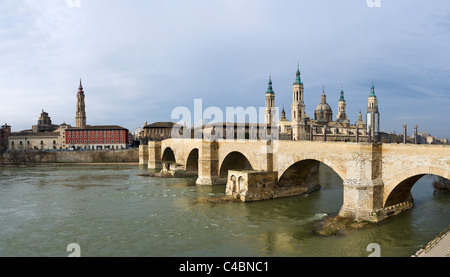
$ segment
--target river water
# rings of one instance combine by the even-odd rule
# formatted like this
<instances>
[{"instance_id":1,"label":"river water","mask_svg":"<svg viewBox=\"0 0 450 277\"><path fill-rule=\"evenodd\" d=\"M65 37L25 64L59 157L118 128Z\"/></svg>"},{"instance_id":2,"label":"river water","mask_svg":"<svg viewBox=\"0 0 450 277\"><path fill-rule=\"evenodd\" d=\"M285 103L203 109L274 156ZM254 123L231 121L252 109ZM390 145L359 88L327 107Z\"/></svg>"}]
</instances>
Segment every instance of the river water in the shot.
<instances>
[{"instance_id":1,"label":"river water","mask_svg":"<svg viewBox=\"0 0 450 277\"><path fill-rule=\"evenodd\" d=\"M415 208L377 224L358 230L351 231L342 236L322 237L314 232L315 223L326 215L336 215L341 207L343 194L342 181L333 171L324 166L320 171L321 190L306 195L249 203L234 202L213 204L197 200L224 195L225 186L195 186L195 179L162 179L138 176L149 171L138 166L125 165L121 166L60 166L56 167L0 168L0 256L38 257L67 257L70 253L65 249L71 242L80 245L81 256L131 257L218 257L321 257L368 256L367 246L371 243L378 243L381 256L410 256L432 239L450 223L450 194L433 194L432 176L425 176L414 185L412 191L415 201Z\"/></svg>"}]
</instances>

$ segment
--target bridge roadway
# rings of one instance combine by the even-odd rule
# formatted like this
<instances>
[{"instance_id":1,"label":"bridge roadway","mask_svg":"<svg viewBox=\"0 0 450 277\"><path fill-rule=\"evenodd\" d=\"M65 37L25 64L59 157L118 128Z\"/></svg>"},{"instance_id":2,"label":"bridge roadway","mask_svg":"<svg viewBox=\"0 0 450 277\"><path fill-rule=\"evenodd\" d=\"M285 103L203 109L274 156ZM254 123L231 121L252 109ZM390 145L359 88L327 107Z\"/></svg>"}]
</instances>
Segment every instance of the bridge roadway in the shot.
<instances>
[{"instance_id":1,"label":"bridge roadway","mask_svg":"<svg viewBox=\"0 0 450 277\"><path fill-rule=\"evenodd\" d=\"M264 178L274 178L272 187L259 186L260 193L267 199L301 194L317 188L320 184L318 180L318 165L326 165L337 173L343 181L344 193L340 216L350 216L360 220L379 221L413 206L411 188L424 175L430 174L450 179L450 145L425 145L306 141L280 141L232 139L167 139L162 141L151 141L146 145L140 145L140 164L152 169L160 169L175 164L178 169L194 172L198 176L197 185L230 184L237 194L245 195L249 182L245 177L257 179L254 173L234 177L229 175L230 171L243 170L253 170L261 174L268 173Z\"/></svg>"}]
</instances>

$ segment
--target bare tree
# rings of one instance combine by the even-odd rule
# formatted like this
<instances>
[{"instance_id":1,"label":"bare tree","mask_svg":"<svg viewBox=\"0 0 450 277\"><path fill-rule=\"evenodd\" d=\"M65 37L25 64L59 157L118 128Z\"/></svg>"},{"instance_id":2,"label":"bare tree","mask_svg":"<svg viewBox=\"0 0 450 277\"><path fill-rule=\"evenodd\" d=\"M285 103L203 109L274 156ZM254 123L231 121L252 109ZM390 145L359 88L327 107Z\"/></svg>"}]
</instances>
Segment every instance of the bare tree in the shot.
<instances>
[{"instance_id":1,"label":"bare tree","mask_svg":"<svg viewBox=\"0 0 450 277\"><path fill-rule=\"evenodd\" d=\"M433 182L434 192L432 193L441 192L446 192L450 191L450 180L442 177L437 177L437 179Z\"/></svg>"},{"instance_id":2,"label":"bare tree","mask_svg":"<svg viewBox=\"0 0 450 277\"><path fill-rule=\"evenodd\" d=\"M36 153L29 150L21 151L15 150L11 150L9 153L9 158L11 162L15 165L19 165L34 164L36 163Z\"/></svg>"}]
</instances>

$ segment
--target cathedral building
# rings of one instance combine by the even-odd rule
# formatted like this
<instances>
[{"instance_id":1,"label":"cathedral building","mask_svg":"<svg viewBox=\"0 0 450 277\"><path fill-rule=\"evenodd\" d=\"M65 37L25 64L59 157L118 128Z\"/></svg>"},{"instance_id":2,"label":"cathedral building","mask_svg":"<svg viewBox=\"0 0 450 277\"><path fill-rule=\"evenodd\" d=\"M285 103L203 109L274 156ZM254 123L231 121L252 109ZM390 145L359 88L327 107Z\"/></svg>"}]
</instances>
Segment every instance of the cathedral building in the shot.
<instances>
[{"instance_id":1,"label":"cathedral building","mask_svg":"<svg viewBox=\"0 0 450 277\"><path fill-rule=\"evenodd\" d=\"M323 86L320 102L316 107L314 111L314 119L310 118L305 112L304 93L304 86L301 77L299 66L297 66L296 78L293 84L293 91L291 109L291 122L286 117L286 113L283 106L280 119L277 124L280 132L280 139L324 141L374 142L379 141L380 128L379 123L380 115L378 109L378 103L373 82L368 100L368 105L366 115L366 122L363 121L363 117L360 110L357 121L352 125L346 113L346 104L343 87L341 88L337 111L336 120L333 120L333 112L331 107L327 102L325 90ZM269 86L266 95L266 106L265 123L273 125L275 95L271 78L269 76Z\"/></svg>"}]
</instances>

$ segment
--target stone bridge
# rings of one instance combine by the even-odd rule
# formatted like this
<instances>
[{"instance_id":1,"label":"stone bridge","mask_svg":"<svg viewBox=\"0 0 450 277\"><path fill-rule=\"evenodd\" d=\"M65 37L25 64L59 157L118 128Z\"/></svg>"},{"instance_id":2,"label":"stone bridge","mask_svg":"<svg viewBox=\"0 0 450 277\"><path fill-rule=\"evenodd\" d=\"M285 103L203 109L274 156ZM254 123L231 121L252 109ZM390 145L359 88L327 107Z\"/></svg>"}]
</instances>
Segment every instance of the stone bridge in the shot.
<instances>
[{"instance_id":1,"label":"stone bridge","mask_svg":"<svg viewBox=\"0 0 450 277\"><path fill-rule=\"evenodd\" d=\"M411 187L424 175L430 174L450 179L450 146L439 145L389 144L334 142L300 141L232 140L181 139L169 139L162 141L152 141L140 147L140 164L146 166L150 169L179 170L197 176L197 185L207 185L226 184L227 194L235 195L245 201L260 200L302 194L320 188L319 177L319 165L324 164L336 172L343 181L343 205L339 214L343 216L351 216L358 220L378 221L412 207Z\"/></svg>"}]
</instances>

